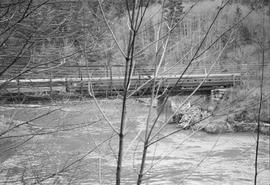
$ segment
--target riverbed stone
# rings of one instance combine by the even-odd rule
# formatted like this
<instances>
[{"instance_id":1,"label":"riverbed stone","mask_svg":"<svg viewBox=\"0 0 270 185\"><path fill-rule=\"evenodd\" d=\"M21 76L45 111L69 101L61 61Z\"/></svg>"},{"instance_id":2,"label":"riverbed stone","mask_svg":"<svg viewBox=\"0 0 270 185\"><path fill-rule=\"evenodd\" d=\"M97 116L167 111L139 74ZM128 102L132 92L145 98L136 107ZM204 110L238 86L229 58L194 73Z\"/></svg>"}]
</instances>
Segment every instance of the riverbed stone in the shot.
<instances>
[{"instance_id":1,"label":"riverbed stone","mask_svg":"<svg viewBox=\"0 0 270 185\"><path fill-rule=\"evenodd\" d=\"M203 130L208 133L212 133L215 134L220 133L224 133L233 132L233 130L230 126L225 120L219 119L213 121L205 127L204 128Z\"/></svg>"}]
</instances>

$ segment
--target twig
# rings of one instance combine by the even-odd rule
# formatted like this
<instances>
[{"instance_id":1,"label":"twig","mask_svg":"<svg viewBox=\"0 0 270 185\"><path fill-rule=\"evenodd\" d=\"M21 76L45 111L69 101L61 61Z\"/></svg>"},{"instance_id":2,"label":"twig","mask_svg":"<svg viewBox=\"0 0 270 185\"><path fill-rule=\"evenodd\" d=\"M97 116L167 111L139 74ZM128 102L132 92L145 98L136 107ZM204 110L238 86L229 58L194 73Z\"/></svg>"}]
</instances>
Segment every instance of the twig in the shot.
<instances>
[{"instance_id":1,"label":"twig","mask_svg":"<svg viewBox=\"0 0 270 185\"><path fill-rule=\"evenodd\" d=\"M255 173L254 176L254 185L258 184L257 183L258 167L258 159L259 151L260 133L260 122L262 106L263 94L264 73L265 53L264 49L265 35L265 28L264 26L265 12L263 7L263 38L261 47L262 51L262 64L260 86L260 100L258 112L257 128L256 139L256 145L255 160L254 168Z\"/></svg>"},{"instance_id":2,"label":"twig","mask_svg":"<svg viewBox=\"0 0 270 185\"><path fill-rule=\"evenodd\" d=\"M120 46L120 45L113 31L108 23L107 18L106 19L105 14L103 10L102 5L100 0L98 0L99 5L102 15L107 26L109 30L112 35L115 42L119 50L125 59L127 57L126 55Z\"/></svg>"},{"instance_id":3,"label":"twig","mask_svg":"<svg viewBox=\"0 0 270 185\"><path fill-rule=\"evenodd\" d=\"M88 92L91 97L93 97L95 103L99 111L102 115L103 117L111 128L116 134L120 134L119 133L113 125L112 123L108 118L100 106L94 94L92 87L92 85L90 77L89 76L88 87Z\"/></svg>"},{"instance_id":4,"label":"twig","mask_svg":"<svg viewBox=\"0 0 270 185\"><path fill-rule=\"evenodd\" d=\"M173 117L182 106L195 94L205 81L209 76L210 75L213 68L217 63L219 60L222 54L227 47L229 43L229 39L228 41L224 47L223 47L218 56L213 63L208 71L208 72L201 82L193 91L177 108L174 113L174 114L169 117L165 122L152 137L150 140L151 141L157 134L161 132L161 131L168 123ZM230 37L230 39L232 35L231 33Z\"/></svg>"}]
</instances>

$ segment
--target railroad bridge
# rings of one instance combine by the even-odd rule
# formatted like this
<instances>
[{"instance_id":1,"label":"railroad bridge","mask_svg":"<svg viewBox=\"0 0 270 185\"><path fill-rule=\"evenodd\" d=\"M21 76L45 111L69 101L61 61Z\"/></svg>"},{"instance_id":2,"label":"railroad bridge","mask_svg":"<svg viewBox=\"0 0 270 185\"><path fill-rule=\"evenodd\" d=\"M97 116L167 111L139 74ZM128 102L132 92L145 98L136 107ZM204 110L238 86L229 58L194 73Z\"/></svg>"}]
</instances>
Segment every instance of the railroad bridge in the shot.
<instances>
[{"instance_id":1,"label":"railroad bridge","mask_svg":"<svg viewBox=\"0 0 270 185\"><path fill-rule=\"evenodd\" d=\"M99 66L94 67L78 66L63 66L59 68L46 69L38 68L38 71L32 71L13 80L11 76L5 76L0 79L0 94L17 94L60 93L71 92L81 94L86 94L90 87L97 96L121 94L124 88L124 79L123 66L114 66L114 69L105 70ZM233 86L240 83L241 79L241 73L238 73L233 70L227 70L226 72L222 72L219 70L214 70L210 75L206 75L205 70L199 70L202 68L197 68L186 71L188 72L178 81L181 76L182 68L173 67L171 68L165 69L159 74L157 76L155 81L159 92L163 92L164 90L174 87L173 92L176 94L193 90L200 86L199 90L208 91L218 88L225 88ZM154 82L154 69L150 68L135 68L130 82L129 91L129 95L137 95L148 94ZM13 75L19 73L19 71L13 71ZM175 85L178 80L177 86Z\"/></svg>"}]
</instances>

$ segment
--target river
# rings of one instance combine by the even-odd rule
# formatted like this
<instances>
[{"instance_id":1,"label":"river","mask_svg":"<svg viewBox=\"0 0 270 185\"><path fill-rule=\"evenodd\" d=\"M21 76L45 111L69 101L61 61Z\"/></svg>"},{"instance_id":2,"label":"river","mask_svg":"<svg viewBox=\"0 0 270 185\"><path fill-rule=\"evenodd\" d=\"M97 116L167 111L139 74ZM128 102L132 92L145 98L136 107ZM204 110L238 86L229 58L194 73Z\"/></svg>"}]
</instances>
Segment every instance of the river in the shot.
<instances>
[{"instance_id":1,"label":"river","mask_svg":"<svg viewBox=\"0 0 270 185\"><path fill-rule=\"evenodd\" d=\"M243 185L253 184L256 137L254 133L234 133L215 135L190 130L179 132L151 146L147 154L146 168L147 172L144 177L144 184L155 185L175 185L179 184L194 185ZM10 155L3 161L1 169L1 176L10 179L21 179L24 171L25 179L34 175L38 178L44 180L44 184L80 184L84 185L107 184L114 184L118 141L106 122L102 120L90 125L50 134L37 135ZM13 116L16 120L28 120L53 108L59 108L63 109L33 122L35 126L50 129L56 125L69 125L94 121L102 118L95 106L91 103L59 106L43 106L36 108L1 108L1 113L7 117ZM146 118L148 107L137 102L133 102L128 105L126 132L124 147L124 156L122 172L122 184L135 184L141 158L141 149L144 136L144 122ZM270 180L269 153L269 137L261 135L259 147L258 173L258 185L269 185ZM104 101L101 105L104 111L115 127L119 122L120 102L109 103ZM175 125L171 124L166 126L158 138L176 130ZM50 175L60 171L59 174L46 179ZM19 180L9 184L22 184ZM109 141L102 143L106 139L112 137ZM4 167L10 169L7 174ZM0 156L3 160L4 153ZM30 185L31 180L27 181Z\"/></svg>"}]
</instances>

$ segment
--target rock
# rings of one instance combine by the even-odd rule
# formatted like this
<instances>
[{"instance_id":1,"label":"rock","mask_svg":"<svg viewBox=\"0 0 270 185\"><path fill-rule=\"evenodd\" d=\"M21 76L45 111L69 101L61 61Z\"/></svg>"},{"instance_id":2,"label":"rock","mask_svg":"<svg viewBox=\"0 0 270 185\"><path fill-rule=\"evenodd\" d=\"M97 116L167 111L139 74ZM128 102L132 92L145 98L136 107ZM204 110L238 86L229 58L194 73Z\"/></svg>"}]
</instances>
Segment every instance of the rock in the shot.
<instances>
[{"instance_id":1,"label":"rock","mask_svg":"<svg viewBox=\"0 0 270 185\"><path fill-rule=\"evenodd\" d=\"M178 114L181 115L182 118L176 123L180 124L177 126L180 127L184 129L188 129L188 128L192 127L198 123L203 119L210 115L211 114L206 111L204 111L198 106L191 106L187 109L183 109L182 108L181 113Z\"/></svg>"},{"instance_id":2,"label":"rock","mask_svg":"<svg viewBox=\"0 0 270 185\"><path fill-rule=\"evenodd\" d=\"M208 123L209 124L205 124L202 130L208 133L216 134L219 133L225 133L234 132L234 130L232 126L232 125L227 122L227 116L220 116L222 117L218 117L212 118L207 121Z\"/></svg>"},{"instance_id":3,"label":"rock","mask_svg":"<svg viewBox=\"0 0 270 185\"><path fill-rule=\"evenodd\" d=\"M179 114L175 114L173 117L173 122L176 123L180 123L181 120L184 115L185 114L180 113Z\"/></svg>"},{"instance_id":4,"label":"rock","mask_svg":"<svg viewBox=\"0 0 270 185\"><path fill-rule=\"evenodd\" d=\"M217 109L217 105L211 105L207 107L207 111L209 112L213 112Z\"/></svg>"},{"instance_id":5,"label":"rock","mask_svg":"<svg viewBox=\"0 0 270 185\"><path fill-rule=\"evenodd\" d=\"M256 123L248 123L242 122L238 122L234 124L234 130L237 132L255 132L257 126Z\"/></svg>"},{"instance_id":6,"label":"rock","mask_svg":"<svg viewBox=\"0 0 270 185\"><path fill-rule=\"evenodd\" d=\"M255 115L251 112L245 111L247 110L242 110L242 111L232 114L228 115L227 120L227 121L231 126L235 132L255 132L257 128L257 120ZM270 124L266 123L268 122L261 121L260 130L260 132L261 134L270 135Z\"/></svg>"},{"instance_id":7,"label":"rock","mask_svg":"<svg viewBox=\"0 0 270 185\"><path fill-rule=\"evenodd\" d=\"M239 122L243 121L247 122L251 122L255 120L256 120L256 118L253 113L250 112L246 110L241 111L239 112L234 114L233 117L234 120Z\"/></svg>"},{"instance_id":8,"label":"rock","mask_svg":"<svg viewBox=\"0 0 270 185\"><path fill-rule=\"evenodd\" d=\"M269 112L263 111L261 114L260 120L263 122L270 124L270 116Z\"/></svg>"},{"instance_id":9,"label":"rock","mask_svg":"<svg viewBox=\"0 0 270 185\"><path fill-rule=\"evenodd\" d=\"M270 124L266 123L262 123L260 129L260 133L267 135L270 135Z\"/></svg>"},{"instance_id":10,"label":"rock","mask_svg":"<svg viewBox=\"0 0 270 185\"><path fill-rule=\"evenodd\" d=\"M212 122L202 129L205 131L205 132L214 134L221 133L226 133L234 131L230 128L229 127L227 122L223 120L224 121L219 121L221 120Z\"/></svg>"}]
</instances>

